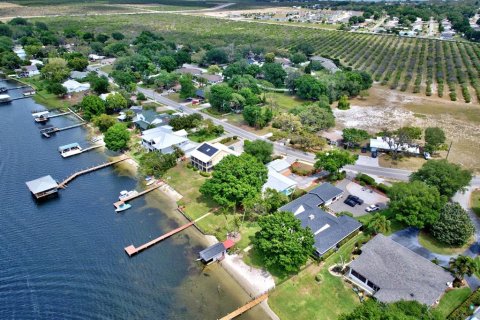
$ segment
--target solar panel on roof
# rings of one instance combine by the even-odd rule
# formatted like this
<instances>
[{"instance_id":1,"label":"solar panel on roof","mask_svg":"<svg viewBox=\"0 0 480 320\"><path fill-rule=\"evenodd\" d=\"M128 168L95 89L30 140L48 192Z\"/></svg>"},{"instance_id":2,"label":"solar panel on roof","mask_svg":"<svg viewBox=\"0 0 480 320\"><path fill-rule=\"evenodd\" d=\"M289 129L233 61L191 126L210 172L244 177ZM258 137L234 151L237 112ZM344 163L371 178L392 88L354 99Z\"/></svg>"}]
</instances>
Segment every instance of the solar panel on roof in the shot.
<instances>
[{"instance_id":1,"label":"solar panel on roof","mask_svg":"<svg viewBox=\"0 0 480 320\"><path fill-rule=\"evenodd\" d=\"M214 155L215 153L219 151L218 149L206 143L205 143L201 145L197 150L210 157Z\"/></svg>"}]
</instances>

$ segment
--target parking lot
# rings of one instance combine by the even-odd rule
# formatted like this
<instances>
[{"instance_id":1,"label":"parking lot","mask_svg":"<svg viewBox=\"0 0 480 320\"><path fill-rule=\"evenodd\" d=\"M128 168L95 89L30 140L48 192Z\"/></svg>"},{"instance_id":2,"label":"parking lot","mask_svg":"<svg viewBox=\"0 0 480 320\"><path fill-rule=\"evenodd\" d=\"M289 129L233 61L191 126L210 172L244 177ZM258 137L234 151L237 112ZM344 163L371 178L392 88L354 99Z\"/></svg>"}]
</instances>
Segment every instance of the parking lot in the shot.
<instances>
[{"instance_id":1,"label":"parking lot","mask_svg":"<svg viewBox=\"0 0 480 320\"><path fill-rule=\"evenodd\" d=\"M388 203L388 198L382 195L360 185L347 179L344 179L336 185L340 189L344 190L344 195L338 200L330 205L328 206L333 212L338 213L344 211L350 212L355 216L361 216L369 213L364 210L370 205L375 204L382 208L386 207L387 201ZM354 208L344 203L344 202L350 194L358 197L365 202L361 205L357 204Z\"/></svg>"}]
</instances>

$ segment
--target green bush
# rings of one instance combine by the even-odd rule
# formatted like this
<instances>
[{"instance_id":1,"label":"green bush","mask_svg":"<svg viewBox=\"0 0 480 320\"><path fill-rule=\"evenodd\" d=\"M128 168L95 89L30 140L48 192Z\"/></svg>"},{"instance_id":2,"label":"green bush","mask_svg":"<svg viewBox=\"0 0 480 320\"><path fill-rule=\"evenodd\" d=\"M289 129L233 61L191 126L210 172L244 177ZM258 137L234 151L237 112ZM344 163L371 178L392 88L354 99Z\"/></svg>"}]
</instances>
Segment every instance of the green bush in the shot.
<instances>
[{"instance_id":1,"label":"green bush","mask_svg":"<svg viewBox=\"0 0 480 320\"><path fill-rule=\"evenodd\" d=\"M472 293L469 297L446 318L449 320L462 320L471 315L472 315L473 311L470 308L471 305L478 306L480 305L480 291L478 288L476 291Z\"/></svg>"},{"instance_id":2,"label":"green bush","mask_svg":"<svg viewBox=\"0 0 480 320\"><path fill-rule=\"evenodd\" d=\"M353 214L347 211L342 211L338 213L337 216L348 216L353 218L354 217Z\"/></svg>"},{"instance_id":3,"label":"green bush","mask_svg":"<svg viewBox=\"0 0 480 320\"><path fill-rule=\"evenodd\" d=\"M185 166L189 169L192 169L193 167L194 166L190 163L189 163Z\"/></svg>"},{"instance_id":4,"label":"green bush","mask_svg":"<svg viewBox=\"0 0 480 320\"><path fill-rule=\"evenodd\" d=\"M376 186L378 190L386 194L388 191L390 187L382 183L381 183Z\"/></svg>"},{"instance_id":5,"label":"green bush","mask_svg":"<svg viewBox=\"0 0 480 320\"><path fill-rule=\"evenodd\" d=\"M225 137L227 138L222 138L224 139L220 140L220 143L224 144L229 142L232 141L232 137Z\"/></svg>"},{"instance_id":6,"label":"green bush","mask_svg":"<svg viewBox=\"0 0 480 320\"><path fill-rule=\"evenodd\" d=\"M200 171L200 175L204 177L209 177L212 175L210 173L202 171Z\"/></svg>"},{"instance_id":7,"label":"green bush","mask_svg":"<svg viewBox=\"0 0 480 320\"><path fill-rule=\"evenodd\" d=\"M377 186L377 184L374 178L370 176L365 174L359 173L356 177L357 180L359 181L361 185L365 185L366 184L375 187ZM361 184L362 181L365 184Z\"/></svg>"}]
</instances>

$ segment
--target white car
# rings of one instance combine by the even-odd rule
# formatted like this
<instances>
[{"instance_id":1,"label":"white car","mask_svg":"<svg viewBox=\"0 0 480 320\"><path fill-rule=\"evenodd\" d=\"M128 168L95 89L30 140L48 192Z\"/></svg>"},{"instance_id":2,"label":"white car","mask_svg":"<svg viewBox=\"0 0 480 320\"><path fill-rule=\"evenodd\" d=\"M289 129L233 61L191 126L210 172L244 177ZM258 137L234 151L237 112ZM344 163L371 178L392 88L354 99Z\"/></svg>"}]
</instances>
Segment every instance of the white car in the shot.
<instances>
[{"instance_id":1,"label":"white car","mask_svg":"<svg viewBox=\"0 0 480 320\"><path fill-rule=\"evenodd\" d=\"M368 212L372 212L380 210L380 207L376 205L372 205L368 206L365 210Z\"/></svg>"}]
</instances>

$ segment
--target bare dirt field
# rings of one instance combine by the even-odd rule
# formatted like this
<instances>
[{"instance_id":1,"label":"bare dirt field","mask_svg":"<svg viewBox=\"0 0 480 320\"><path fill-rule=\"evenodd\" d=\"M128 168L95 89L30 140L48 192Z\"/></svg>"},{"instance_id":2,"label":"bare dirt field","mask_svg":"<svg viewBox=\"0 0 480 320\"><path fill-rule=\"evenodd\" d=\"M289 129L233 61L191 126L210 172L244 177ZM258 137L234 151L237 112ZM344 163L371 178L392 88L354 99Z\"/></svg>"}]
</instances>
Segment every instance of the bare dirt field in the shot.
<instances>
[{"instance_id":1,"label":"bare dirt field","mask_svg":"<svg viewBox=\"0 0 480 320\"><path fill-rule=\"evenodd\" d=\"M344 111L334 109L338 128L353 127L365 129L371 133L375 133L383 129L392 129L407 125L416 126L424 128L436 126L443 128L447 136L447 142L452 144L449 160L462 165L480 173L480 159L478 155L480 151L480 106L458 102L449 102L439 98L417 96L390 90L380 86L375 85L370 91L370 96L364 100L355 99L351 101L351 109Z\"/></svg>"}]
</instances>

